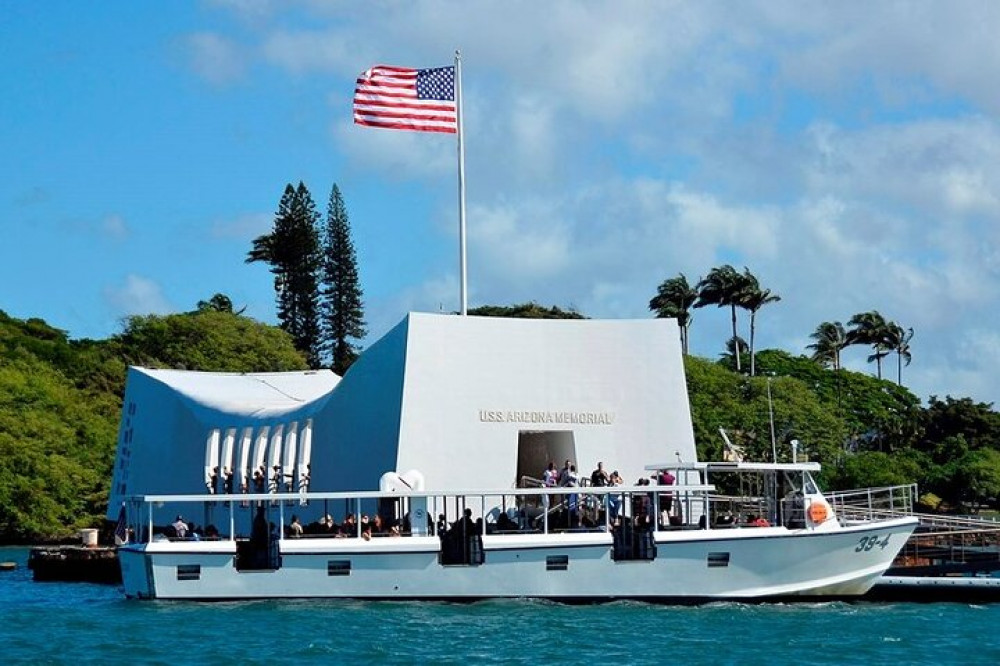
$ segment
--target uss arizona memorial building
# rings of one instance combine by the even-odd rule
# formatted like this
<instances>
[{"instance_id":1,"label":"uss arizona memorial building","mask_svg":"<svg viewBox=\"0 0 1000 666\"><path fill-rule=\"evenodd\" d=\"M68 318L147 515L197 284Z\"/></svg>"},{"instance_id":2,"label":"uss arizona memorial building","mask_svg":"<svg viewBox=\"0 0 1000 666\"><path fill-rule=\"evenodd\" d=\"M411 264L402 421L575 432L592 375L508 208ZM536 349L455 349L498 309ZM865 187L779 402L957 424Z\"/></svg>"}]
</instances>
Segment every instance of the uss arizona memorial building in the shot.
<instances>
[{"instance_id":1,"label":"uss arizona memorial building","mask_svg":"<svg viewBox=\"0 0 1000 666\"><path fill-rule=\"evenodd\" d=\"M108 516L114 520L125 497L136 495L202 494L211 486L221 493L227 471L233 475L227 492L253 491L253 470L280 470L279 490L299 493L376 490L384 473L418 470L427 490L500 489L516 487L524 475L538 478L548 461L574 460L584 476L601 460L632 484L648 464L696 460L696 455L677 325L674 320L529 320L412 313L363 353L342 379L329 371L232 374L129 368Z\"/></svg>"}]
</instances>

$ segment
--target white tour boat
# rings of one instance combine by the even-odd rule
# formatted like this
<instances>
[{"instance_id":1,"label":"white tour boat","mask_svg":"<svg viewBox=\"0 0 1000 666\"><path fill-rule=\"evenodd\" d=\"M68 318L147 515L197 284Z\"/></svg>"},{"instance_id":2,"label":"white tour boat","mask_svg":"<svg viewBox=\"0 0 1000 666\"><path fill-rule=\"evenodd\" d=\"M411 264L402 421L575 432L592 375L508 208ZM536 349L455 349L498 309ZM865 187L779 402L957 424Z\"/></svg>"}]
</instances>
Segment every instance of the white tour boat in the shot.
<instances>
[{"instance_id":1,"label":"white tour boat","mask_svg":"<svg viewBox=\"0 0 1000 666\"><path fill-rule=\"evenodd\" d=\"M841 521L812 479L816 463L785 464L712 463L652 466L651 470L669 469L682 484L615 487L536 488L439 492L398 489L398 482L383 492L280 494L139 496L127 502L128 531L139 540L119 548L125 591L128 597L208 600L282 598L325 598L455 600L531 597L573 602L630 599L687 603L726 599L842 598L864 594L890 565L918 522L912 517ZM177 537L168 524L184 506L183 515L206 521L200 535ZM722 495L710 480L753 491L743 495ZM320 515L301 529L289 527L293 516ZM336 526L327 525L326 516L355 516Z\"/></svg>"}]
</instances>

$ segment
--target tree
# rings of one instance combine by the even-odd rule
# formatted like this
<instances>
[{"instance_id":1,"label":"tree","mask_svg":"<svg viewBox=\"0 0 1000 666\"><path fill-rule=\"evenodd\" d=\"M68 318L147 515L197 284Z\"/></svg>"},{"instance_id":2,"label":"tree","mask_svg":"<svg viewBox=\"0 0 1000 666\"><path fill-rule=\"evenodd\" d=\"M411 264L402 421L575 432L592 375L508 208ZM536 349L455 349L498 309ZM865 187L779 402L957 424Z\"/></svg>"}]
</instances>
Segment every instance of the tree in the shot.
<instances>
[{"instance_id":1,"label":"tree","mask_svg":"<svg viewBox=\"0 0 1000 666\"><path fill-rule=\"evenodd\" d=\"M323 240L323 255L321 289L324 348L330 353L332 371L342 376L356 359L359 351L357 342L366 335L362 298L355 251L351 237L347 211L339 188L335 183L331 191Z\"/></svg>"},{"instance_id":2,"label":"tree","mask_svg":"<svg viewBox=\"0 0 1000 666\"><path fill-rule=\"evenodd\" d=\"M279 329L233 313L205 310L182 314L131 316L126 319L123 332L112 340L118 353L131 364L151 367L220 372L250 372L303 370L308 367L288 334Z\"/></svg>"},{"instance_id":3,"label":"tree","mask_svg":"<svg viewBox=\"0 0 1000 666\"><path fill-rule=\"evenodd\" d=\"M679 273L677 277L667 279L659 285L657 295L652 298L649 303L649 309L656 313L657 318L675 318L679 327L683 354L687 355L689 351L689 341L688 334L692 318L689 311L699 297L699 292L689 284L684 273Z\"/></svg>"},{"instance_id":4,"label":"tree","mask_svg":"<svg viewBox=\"0 0 1000 666\"><path fill-rule=\"evenodd\" d=\"M912 359L909 343L913 336L914 332L912 328L905 329L895 322L889 323L886 332L885 343L888 349L897 354L897 384L901 385L901 375L904 362L908 366Z\"/></svg>"},{"instance_id":5,"label":"tree","mask_svg":"<svg viewBox=\"0 0 1000 666\"><path fill-rule=\"evenodd\" d=\"M546 308L534 302L529 302L510 306L481 306L468 311L468 315L479 316L537 319L586 319L583 315L570 308L565 310L557 306Z\"/></svg>"},{"instance_id":6,"label":"tree","mask_svg":"<svg viewBox=\"0 0 1000 666\"><path fill-rule=\"evenodd\" d=\"M741 371L741 366L737 328L736 308L740 306L744 290L747 286L746 278L734 269L731 265L726 265L711 269L706 277L699 281L695 288L699 291L698 299L692 307L698 308L713 304L719 307L729 306L731 310L732 338L735 348L736 371Z\"/></svg>"},{"instance_id":7,"label":"tree","mask_svg":"<svg viewBox=\"0 0 1000 666\"><path fill-rule=\"evenodd\" d=\"M310 193L301 181L296 189L288 183L279 204L272 232L255 239L246 259L247 263L260 261L268 264L274 276L278 318L281 328L291 335L297 348L306 355L310 367L318 368L321 361L321 337L319 311L319 275L322 258L317 227L319 217Z\"/></svg>"},{"instance_id":8,"label":"tree","mask_svg":"<svg viewBox=\"0 0 1000 666\"><path fill-rule=\"evenodd\" d=\"M740 297L740 306L750 312L750 331L749 348L751 369L749 374L754 377L756 368L755 359L755 320L757 312L766 304L777 302L781 300L780 296L771 292L771 290L761 288L757 279L745 268L743 277L745 281L745 285Z\"/></svg>"},{"instance_id":9,"label":"tree","mask_svg":"<svg viewBox=\"0 0 1000 666\"><path fill-rule=\"evenodd\" d=\"M882 359L888 355L889 351L886 343L887 333L889 325L882 315L875 310L854 315L847 324L853 327L847 334L851 344L863 344L873 346L874 353L868 357L868 362L877 362L877 378L882 380Z\"/></svg>"},{"instance_id":10,"label":"tree","mask_svg":"<svg viewBox=\"0 0 1000 666\"><path fill-rule=\"evenodd\" d=\"M213 311L230 313L234 313L232 301L227 295L220 293L216 293L207 301L198 301L196 306L198 311ZM246 306L235 313L239 315L246 311Z\"/></svg>"},{"instance_id":11,"label":"tree","mask_svg":"<svg viewBox=\"0 0 1000 666\"><path fill-rule=\"evenodd\" d=\"M817 341L806 348L814 350L811 359L823 365L831 367L835 372L841 369L841 351L849 345L848 333L840 321L821 323L814 332L809 336Z\"/></svg>"}]
</instances>

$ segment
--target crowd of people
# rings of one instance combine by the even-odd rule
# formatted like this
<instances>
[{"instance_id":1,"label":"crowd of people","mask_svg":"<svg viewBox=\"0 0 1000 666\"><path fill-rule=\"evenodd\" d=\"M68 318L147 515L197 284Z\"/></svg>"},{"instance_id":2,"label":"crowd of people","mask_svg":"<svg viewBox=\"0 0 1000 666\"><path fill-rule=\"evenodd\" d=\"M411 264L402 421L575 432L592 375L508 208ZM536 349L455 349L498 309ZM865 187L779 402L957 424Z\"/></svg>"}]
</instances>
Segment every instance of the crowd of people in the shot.
<instances>
[{"instance_id":1,"label":"crowd of people","mask_svg":"<svg viewBox=\"0 0 1000 666\"><path fill-rule=\"evenodd\" d=\"M293 472L284 470L280 464L275 464L269 474L266 464L261 464L249 475L241 473L241 478L238 490L240 494L247 494L251 492L259 494L281 492L285 493L298 492L307 492L311 481L311 465L307 464L305 471L300 474L297 483ZM233 494L235 489L235 475L233 470L228 467L223 467L220 475L220 468L215 466L206 481L206 487L209 494L217 495L222 494Z\"/></svg>"}]
</instances>

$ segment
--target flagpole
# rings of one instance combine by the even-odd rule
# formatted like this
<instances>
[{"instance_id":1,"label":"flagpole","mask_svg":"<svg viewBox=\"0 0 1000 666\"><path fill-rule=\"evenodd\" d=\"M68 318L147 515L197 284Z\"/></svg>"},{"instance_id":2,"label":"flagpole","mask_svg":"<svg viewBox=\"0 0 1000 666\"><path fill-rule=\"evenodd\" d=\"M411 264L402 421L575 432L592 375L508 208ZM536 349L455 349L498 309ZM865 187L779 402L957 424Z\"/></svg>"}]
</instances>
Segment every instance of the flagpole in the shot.
<instances>
[{"instance_id":1,"label":"flagpole","mask_svg":"<svg viewBox=\"0 0 1000 666\"><path fill-rule=\"evenodd\" d=\"M460 316L467 316L467 269L466 246L466 220L464 140L461 83L461 55L460 50L455 50L455 86L457 133L459 206L460 279Z\"/></svg>"}]
</instances>

